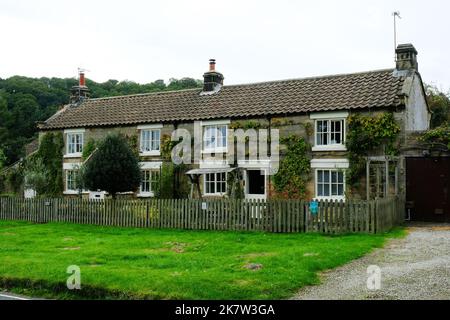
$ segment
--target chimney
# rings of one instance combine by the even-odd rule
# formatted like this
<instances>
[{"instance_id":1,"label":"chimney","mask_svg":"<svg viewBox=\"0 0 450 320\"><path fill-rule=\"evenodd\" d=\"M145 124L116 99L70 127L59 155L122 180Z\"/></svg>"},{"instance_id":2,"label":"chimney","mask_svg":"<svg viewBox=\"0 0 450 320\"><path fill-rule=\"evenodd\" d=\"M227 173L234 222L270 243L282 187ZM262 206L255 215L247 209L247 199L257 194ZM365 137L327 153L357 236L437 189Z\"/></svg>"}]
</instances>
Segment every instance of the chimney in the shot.
<instances>
[{"instance_id":1,"label":"chimney","mask_svg":"<svg viewBox=\"0 0 450 320\"><path fill-rule=\"evenodd\" d=\"M209 62L209 71L204 73L203 78L204 76L204 81L203 90L202 94L209 94L213 93L218 92L223 85L224 76L220 73L215 70L215 67L216 63L215 59L210 59Z\"/></svg>"},{"instance_id":2,"label":"chimney","mask_svg":"<svg viewBox=\"0 0 450 320\"><path fill-rule=\"evenodd\" d=\"M418 71L418 66L417 57L418 53L414 46L411 44L401 44L397 46L396 53L396 68L398 71L402 71L407 70L407 71L412 70Z\"/></svg>"},{"instance_id":3,"label":"chimney","mask_svg":"<svg viewBox=\"0 0 450 320\"><path fill-rule=\"evenodd\" d=\"M89 98L90 92L90 91L86 85L85 75L85 71L80 69L79 70L79 84L72 87L71 90L70 103L74 105L77 105L83 102L84 100Z\"/></svg>"}]
</instances>

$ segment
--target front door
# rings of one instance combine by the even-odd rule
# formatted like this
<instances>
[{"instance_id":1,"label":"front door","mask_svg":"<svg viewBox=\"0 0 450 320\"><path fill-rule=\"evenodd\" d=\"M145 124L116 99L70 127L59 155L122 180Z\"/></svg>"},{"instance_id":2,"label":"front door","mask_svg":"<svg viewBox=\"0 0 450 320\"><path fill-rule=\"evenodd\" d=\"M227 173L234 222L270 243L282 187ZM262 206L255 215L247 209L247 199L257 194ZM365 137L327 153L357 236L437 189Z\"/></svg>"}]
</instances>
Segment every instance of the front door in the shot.
<instances>
[{"instance_id":1,"label":"front door","mask_svg":"<svg viewBox=\"0 0 450 320\"><path fill-rule=\"evenodd\" d=\"M258 169L247 169L245 177L245 199L259 199L266 200L266 176L264 170Z\"/></svg>"},{"instance_id":2,"label":"front door","mask_svg":"<svg viewBox=\"0 0 450 320\"><path fill-rule=\"evenodd\" d=\"M412 220L419 221L446 222L450 222L450 157L430 158L425 158L406 158L406 172L407 178L406 191L407 209L409 212Z\"/></svg>"}]
</instances>

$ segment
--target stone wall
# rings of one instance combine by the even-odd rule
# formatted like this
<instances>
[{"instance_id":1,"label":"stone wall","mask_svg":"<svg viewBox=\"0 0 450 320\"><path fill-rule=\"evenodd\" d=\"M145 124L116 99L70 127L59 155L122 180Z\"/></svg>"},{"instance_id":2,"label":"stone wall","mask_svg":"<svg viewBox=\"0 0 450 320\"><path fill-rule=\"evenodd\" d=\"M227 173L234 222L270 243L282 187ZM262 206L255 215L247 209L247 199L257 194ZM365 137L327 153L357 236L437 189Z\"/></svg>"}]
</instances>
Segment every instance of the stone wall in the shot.
<instances>
[{"instance_id":1,"label":"stone wall","mask_svg":"<svg viewBox=\"0 0 450 320\"><path fill-rule=\"evenodd\" d=\"M268 129L278 129L280 133L280 138L292 135L300 136L304 138L312 145L314 145L314 120L310 119L309 113L300 115L292 115L269 118L231 119L230 128L239 128L254 127L256 123L258 127ZM84 140L85 144L91 139L98 141L102 139L109 133L119 133L129 137L136 136L139 146L139 134L138 125L132 126L109 127L89 128L85 128L85 133ZM343 159L347 158L347 151L337 151L315 152L310 151L307 156L311 159ZM164 124L161 133L161 137L170 136L172 132L175 128L180 128L188 130L193 137L194 131L194 122L180 122L175 124ZM404 147L408 145L411 141L405 133L405 109L400 109L395 111L395 117L401 127L402 131L399 143ZM307 187L307 198L313 198L315 193L314 180L314 173L312 169ZM402 175L400 179L403 190L405 178L403 165L404 161L404 156L402 153L400 163ZM140 161L163 161L162 156L152 156L150 157L141 157ZM387 110L377 110L375 111L352 111L367 115L374 116ZM81 162L82 160L78 158L65 158L64 163L72 163ZM272 176L267 181L267 190L272 190ZM286 146L281 145L280 150L281 158L286 150ZM407 154L419 154L417 150L413 151L409 150ZM188 168L197 167L197 165L192 165ZM45 132L41 131L40 136ZM203 189L203 182L201 186Z\"/></svg>"}]
</instances>

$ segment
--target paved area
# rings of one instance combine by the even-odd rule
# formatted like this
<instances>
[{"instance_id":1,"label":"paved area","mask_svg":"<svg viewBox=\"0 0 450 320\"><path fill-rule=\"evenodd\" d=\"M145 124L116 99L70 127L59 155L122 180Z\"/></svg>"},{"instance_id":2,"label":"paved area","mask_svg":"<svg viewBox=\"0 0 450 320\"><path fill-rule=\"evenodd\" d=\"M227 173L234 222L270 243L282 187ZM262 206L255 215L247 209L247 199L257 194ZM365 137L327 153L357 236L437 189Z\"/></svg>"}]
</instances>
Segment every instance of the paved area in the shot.
<instances>
[{"instance_id":1,"label":"paved area","mask_svg":"<svg viewBox=\"0 0 450 320\"><path fill-rule=\"evenodd\" d=\"M339 268L325 272L321 276L323 281L320 285L303 288L293 299L328 299L333 300L374 299L393 300L402 299L425 300L450 300L450 224L409 224L407 238L391 240L384 248L376 250L364 257ZM377 290L367 290L367 267L375 264L381 268L381 288Z\"/></svg>"}]
</instances>

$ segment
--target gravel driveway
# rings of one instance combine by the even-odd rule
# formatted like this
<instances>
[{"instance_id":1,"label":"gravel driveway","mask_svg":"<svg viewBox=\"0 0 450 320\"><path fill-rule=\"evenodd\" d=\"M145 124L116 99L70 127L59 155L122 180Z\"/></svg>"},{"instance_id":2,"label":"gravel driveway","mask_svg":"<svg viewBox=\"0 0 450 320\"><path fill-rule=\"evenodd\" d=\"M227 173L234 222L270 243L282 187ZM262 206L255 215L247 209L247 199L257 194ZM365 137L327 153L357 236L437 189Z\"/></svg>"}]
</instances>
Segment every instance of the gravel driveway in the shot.
<instances>
[{"instance_id":1,"label":"gravel driveway","mask_svg":"<svg viewBox=\"0 0 450 320\"><path fill-rule=\"evenodd\" d=\"M332 300L339 299L349 300L356 299L424 299L450 299L450 224L443 225L431 224L409 224L408 229L408 234L407 238L391 240L383 249L378 249L364 257L339 268L322 273L322 284L302 289L293 299L328 299ZM370 265L378 265L381 269L381 289L374 291L368 290L366 285L368 276L366 268Z\"/></svg>"}]
</instances>

